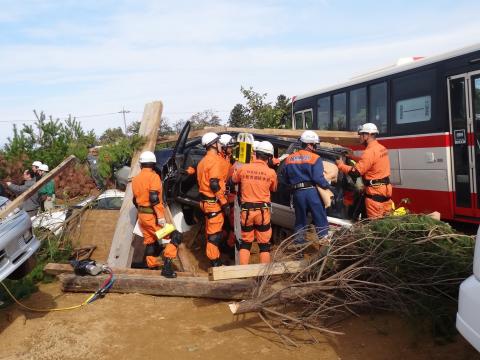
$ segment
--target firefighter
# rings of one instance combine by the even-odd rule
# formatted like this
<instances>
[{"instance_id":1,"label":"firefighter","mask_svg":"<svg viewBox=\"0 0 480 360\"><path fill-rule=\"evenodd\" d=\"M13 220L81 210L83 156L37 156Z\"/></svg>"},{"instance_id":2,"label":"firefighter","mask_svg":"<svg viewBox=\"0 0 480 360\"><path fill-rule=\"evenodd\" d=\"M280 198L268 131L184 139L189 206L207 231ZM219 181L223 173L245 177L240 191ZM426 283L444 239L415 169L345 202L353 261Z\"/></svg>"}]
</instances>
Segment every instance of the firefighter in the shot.
<instances>
[{"instance_id":1,"label":"firefighter","mask_svg":"<svg viewBox=\"0 0 480 360\"><path fill-rule=\"evenodd\" d=\"M139 160L141 170L139 174L132 179L133 201L138 211L138 220L143 234L145 247L144 260L146 266L150 269L154 270L159 269L160 263L157 258L161 254L162 250L161 245L158 243L155 232L162 228L166 223L162 201L162 185L160 177L155 171L156 158L154 153L150 151L145 151L140 156ZM173 278L177 276L173 269L172 262L177 253L177 249L181 242L181 235L178 231L174 231L170 236L171 240L166 246L163 252L164 263L161 274L168 278Z\"/></svg>"},{"instance_id":2,"label":"firefighter","mask_svg":"<svg viewBox=\"0 0 480 360\"><path fill-rule=\"evenodd\" d=\"M270 263L270 241L272 236L270 203L271 201L271 192L276 191L277 187L277 176L274 170L268 167L268 161L273 157L274 151L273 145L267 141L261 141L256 148L256 159L252 162L244 165L236 170L232 176L232 182L240 184L241 202L241 240L239 248L239 255L240 265L246 265L249 263L250 249L255 238L259 246L261 263Z\"/></svg>"},{"instance_id":3,"label":"firefighter","mask_svg":"<svg viewBox=\"0 0 480 360\"><path fill-rule=\"evenodd\" d=\"M210 260L213 267L222 265L219 248L223 235L223 230L224 218L229 216L230 211L225 194L225 161L220 154L221 150L220 138L216 133L210 132L202 136L202 145L206 148L207 152L203 159L199 163L197 167L197 178L200 195L200 207L205 216L205 223L207 239L206 254Z\"/></svg>"},{"instance_id":4,"label":"firefighter","mask_svg":"<svg viewBox=\"0 0 480 360\"><path fill-rule=\"evenodd\" d=\"M390 213L392 209L392 187L389 180L390 172L390 163L387 149L376 140L379 131L376 125L372 123L366 123L359 127L358 133L360 143L367 147L354 166L348 166L340 159L336 161L339 170L344 173L349 174L355 179L361 175L364 185L365 205L368 218L377 218L382 217Z\"/></svg>"},{"instance_id":5,"label":"firefighter","mask_svg":"<svg viewBox=\"0 0 480 360\"><path fill-rule=\"evenodd\" d=\"M322 237L328 234L328 224L327 217L324 205L318 193L317 186L325 189L329 188L329 184L324 176L324 169L322 160L319 155L315 153L316 147L320 142L319 137L315 132L308 130L303 132L300 138L301 149L289 155L285 160L284 173L287 184L289 184L292 191L293 204L295 211L295 225L294 230L297 235L294 241L297 246L305 243L304 233L307 223L307 216L310 211L312 219L319 237Z\"/></svg>"}]
</instances>

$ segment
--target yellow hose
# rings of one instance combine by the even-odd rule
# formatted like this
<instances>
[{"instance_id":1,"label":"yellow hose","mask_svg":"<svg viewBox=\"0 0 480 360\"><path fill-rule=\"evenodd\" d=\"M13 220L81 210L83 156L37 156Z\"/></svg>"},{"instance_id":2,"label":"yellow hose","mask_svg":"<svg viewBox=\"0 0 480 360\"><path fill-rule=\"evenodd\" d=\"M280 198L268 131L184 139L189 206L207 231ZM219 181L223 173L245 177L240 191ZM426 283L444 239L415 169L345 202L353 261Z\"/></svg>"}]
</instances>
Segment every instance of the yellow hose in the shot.
<instances>
[{"instance_id":1,"label":"yellow hose","mask_svg":"<svg viewBox=\"0 0 480 360\"><path fill-rule=\"evenodd\" d=\"M88 304L88 300L89 301L93 298L95 294L90 295L84 302L78 305L71 306L69 307L59 308L39 309L35 308L31 308L19 302L4 283L0 282L3 287L4 287L6 291L14 301L15 303L21 307L30 311L37 312L44 312L59 311L72 310L77 309L84 306Z\"/></svg>"}]
</instances>

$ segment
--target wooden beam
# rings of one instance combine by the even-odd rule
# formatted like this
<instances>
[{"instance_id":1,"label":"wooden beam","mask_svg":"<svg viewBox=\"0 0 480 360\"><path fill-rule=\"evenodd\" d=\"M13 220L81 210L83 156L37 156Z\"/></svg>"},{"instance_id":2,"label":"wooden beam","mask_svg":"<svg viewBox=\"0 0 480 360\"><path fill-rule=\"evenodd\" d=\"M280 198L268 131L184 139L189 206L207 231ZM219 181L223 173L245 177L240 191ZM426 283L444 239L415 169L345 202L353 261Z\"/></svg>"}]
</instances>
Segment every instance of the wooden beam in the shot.
<instances>
[{"instance_id":1,"label":"wooden beam","mask_svg":"<svg viewBox=\"0 0 480 360\"><path fill-rule=\"evenodd\" d=\"M203 129L189 132L189 138L199 137L208 132L215 132L219 133L226 132L247 132L252 134L267 135L271 135L280 137L299 138L304 130L280 129L264 129L244 128L222 127L207 127ZM342 131L314 130L319 135L322 142L327 142L345 146L354 145L358 145L358 135L356 132ZM179 135L171 135L169 136L162 136L157 139L158 144L163 143L176 142Z\"/></svg>"},{"instance_id":2,"label":"wooden beam","mask_svg":"<svg viewBox=\"0 0 480 360\"><path fill-rule=\"evenodd\" d=\"M133 230L136 220L137 212L132 202L133 195L130 181L127 185L124 199L115 231L108 259L109 266L118 267L129 267L132 260L134 250L132 246ZM162 101L157 101L145 105L145 107L139 131L139 135L146 137L146 142L142 148L133 154L131 165L131 171L129 176L129 180L139 173L140 169L138 161L140 154L144 151L154 151L163 108Z\"/></svg>"},{"instance_id":3,"label":"wooden beam","mask_svg":"<svg viewBox=\"0 0 480 360\"><path fill-rule=\"evenodd\" d=\"M116 274L115 281L110 291L118 293L138 293L150 295L194 297L220 299L229 300L227 299L239 300L251 298L256 285L255 280L251 279L220 281L211 282L205 277L178 277L174 279L168 279L161 276L144 276L124 274ZM72 274L60 274L59 277L63 291L78 292L93 292L97 290L105 280L107 276L79 276Z\"/></svg>"},{"instance_id":4,"label":"wooden beam","mask_svg":"<svg viewBox=\"0 0 480 360\"><path fill-rule=\"evenodd\" d=\"M0 219L5 217L16 208L20 206L24 201L32 196L39 190L49 181L59 174L71 163L77 158L73 155L71 155L64 159L59 165L49 172L38 181L31 187L20 195L9 204L4 210L0 211Z\"/></svg>"},{"instance_id":5,"label":"wooden beam","mask_svg":"<svg viewBox=\"0 0 480 360\"><path fill-rule=\"evenodd\" d=\"M154 276L158 277L161 276L161 270L136 269L128 268L117 268L113 267L112 270L114 274L122 274L144 276ZM73 274L73 267L69 264L49 263L45 265L43 271L47 274L52 275L69 274ZM177 272L177 276L192 277L193 275L192 273L184 272Z\"/></svg>"},{"instance_id":6,"label":"wooden beam","mask_svg":"<svg viewBox=\"0 0 480 360\"><path fill-rule=\"evenodd\" d=\"M287 262L278 262L266 264L256 264L242 265L228 266L214 267L209 269L209 280L215 280L236 279L272 275L276 275L290 273L295 273L299 272L305 268L308 262L304 261L289 261Z\"/></svg>"}]
</instances>

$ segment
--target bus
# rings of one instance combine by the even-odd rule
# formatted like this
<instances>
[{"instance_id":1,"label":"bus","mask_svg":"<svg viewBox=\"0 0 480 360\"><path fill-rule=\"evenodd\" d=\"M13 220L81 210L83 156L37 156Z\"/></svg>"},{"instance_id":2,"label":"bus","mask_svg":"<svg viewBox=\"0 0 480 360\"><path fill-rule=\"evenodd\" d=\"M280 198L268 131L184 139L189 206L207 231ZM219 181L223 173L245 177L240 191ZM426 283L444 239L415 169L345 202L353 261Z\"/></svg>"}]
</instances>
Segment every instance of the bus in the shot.
<instances>
[{"instance_id":1,"label":"bus","mask_svg":"<svg viewBox=\"0 0 480 360\"><path fill-rule=\"evenodd\" d=\"M356 131L361 124L371 122L376 124L380 132L378 139L389 151L391 166L390 180L394 187L393 199L397 205L402 199L409 199L408 209L414 213L440 212L442 219L466 222L480 223L480 43L462 49L426 58L410 58L395 65L354 78L345 83L297 96L292 99L292 114L290 126L296 129L311 129ZM360 145L352 150L358 152L364 149Z\"/></svg>"}]
</instances>

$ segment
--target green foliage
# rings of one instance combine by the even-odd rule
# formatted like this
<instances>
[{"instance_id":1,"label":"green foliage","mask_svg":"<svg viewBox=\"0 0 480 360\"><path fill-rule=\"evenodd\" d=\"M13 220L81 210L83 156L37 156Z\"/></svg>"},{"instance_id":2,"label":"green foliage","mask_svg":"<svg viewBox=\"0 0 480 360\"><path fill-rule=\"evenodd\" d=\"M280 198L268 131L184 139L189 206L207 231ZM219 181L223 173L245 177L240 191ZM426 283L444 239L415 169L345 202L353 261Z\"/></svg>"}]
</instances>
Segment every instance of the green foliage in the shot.
<instances>
[{"instance_id":1,"label":"green foliage","mask_svg":"<svg viewBox=\"0 0 480 360\"><path fill-rule=\"evenodd\" d=\"M187 120L191 122L191 126L192 130L198 130L202 129L206 127L216 127L221 126L221 120L218 115L217 115L211 110L206 110L194 114Z\"/></svg>"},{"instance_id":2,"label":"green foliage","mask_svg":"<svg viewBox=\"0 0 480 360\"><path fill-rule=\"evenodd\" d=\"M289 99L284 95L279 95L274 106L272 103L266 102L267 94L265 93L261 94L254 91L253 88L246 89L241 86L241 92L246 101L246 106L239 104L235 105L230 114L229 121L229 125L235 127L269 128L278 128L291 126L290 115L290 108L291 104Z\"/></svg>"},{"instance_id":3,"label":"green foliage","mask_svg":"<svg viewBox=\"0 0 480 360\"><path fill-rule=\"evenodd\" d=\"M111 144L126 138L126 136L123 131L120 127L116 127L118 128L110 128L104 131L104 133L100 136L99 141L100 139L100 144L104 145L107 144Z\"/></svg>"},{"instance_id":4,"label":"green foliage","mask_svg":"<svg viewBox=\"0 0 480 360\"><path fill-rule=\"evenodd\" d=\"M448 338L455 333L455 317L457 306L458 287L461 281L471 275L474 244L472 237L455 233L450 225L423 215L408 215L397 217L388 217L369 222L362 226L357 226L355 230L355 238L364 240L360 243L366 253L374 247L378 258L376 262L390 278L388 285L398 287L398 294L408 306L408 315L413 318L424 319L431 325L434 333L439 336Z\"/></svg>"},{"instance_id":5,"label":"green foliage","mask_svg":"<svg viewBox=\"0 0 480 360\"><path fill-rule=\"evenodd\" d=\"M144 138L137 135L127 138L123 138L114 143L102 146L99 150L98 163L99 175L105 179L111 178L115 168L118 168L124 165L129 165L132 157L135 150L139 149L145 142Z\"/></svg>"},{"instance_id":6,"label":"green foliage","mask_svg":"<svg viewBox=\"0 0 480 360\"><path fill-rule=\"evenodd\" d=\"M56 166L67 156L72 153L80 158L81 160L86 158L86 153L87 145L95 142L96 138L93 130L86 132L82 129L81 124L74 118L70 117L63 122L50 116L48 120L43 112L39 114L36 113L38 121L33 125L24 125L20 131L14 124L13 131L13 137L9 137L2 153L5 159L11 161L22 159L24 160L24 167L29 167L31 162L35 160L39 160L47 164L52 168Z\"/></svg>"}]
</instances>

